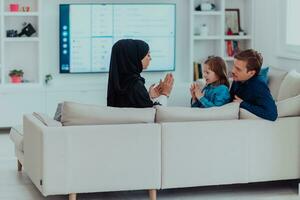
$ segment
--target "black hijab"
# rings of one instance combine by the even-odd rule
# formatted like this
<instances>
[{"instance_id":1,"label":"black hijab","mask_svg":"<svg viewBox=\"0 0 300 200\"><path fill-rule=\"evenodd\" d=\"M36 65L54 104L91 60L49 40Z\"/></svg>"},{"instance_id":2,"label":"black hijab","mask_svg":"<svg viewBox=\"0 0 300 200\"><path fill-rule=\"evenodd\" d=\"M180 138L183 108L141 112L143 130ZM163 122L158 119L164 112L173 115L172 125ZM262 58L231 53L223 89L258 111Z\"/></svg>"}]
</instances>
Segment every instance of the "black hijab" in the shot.
<instances>
[{"instance_id":1,"label":"black hijab","mask_svg":"<svg viewBox=\"0 0 300 200\"><path fill-rule=\"evenodd\" d=\"M110 65L108 84L107 97L107 106L115 106L116 99L120 96L126 94L131 88L138 79L142 80L145 83L144 79L140 75L143 69L141 60L146 56L149 51L149 45L145 42L141 40L125 39L120 40L113 45L112 49Z\"/></svg>"}]
</instances>

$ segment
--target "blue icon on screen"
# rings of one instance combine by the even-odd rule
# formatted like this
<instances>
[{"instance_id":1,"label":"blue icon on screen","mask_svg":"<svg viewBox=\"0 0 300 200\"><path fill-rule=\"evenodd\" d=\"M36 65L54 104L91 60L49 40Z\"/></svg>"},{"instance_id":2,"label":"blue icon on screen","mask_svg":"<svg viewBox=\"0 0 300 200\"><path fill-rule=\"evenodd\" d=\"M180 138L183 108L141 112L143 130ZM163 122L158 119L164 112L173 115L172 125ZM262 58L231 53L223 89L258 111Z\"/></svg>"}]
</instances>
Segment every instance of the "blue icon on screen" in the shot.
<instances>
[{"instance_id":1,"label":"blue icon on screen","mask_svg":"<svg viewBox=\"0 0 300 200\"><path fill-rule=\"evenodd\" d=\"M61 66L62 70L69 70L69 65L67 64L62 64Z\"/></svg>"}]
</instances>

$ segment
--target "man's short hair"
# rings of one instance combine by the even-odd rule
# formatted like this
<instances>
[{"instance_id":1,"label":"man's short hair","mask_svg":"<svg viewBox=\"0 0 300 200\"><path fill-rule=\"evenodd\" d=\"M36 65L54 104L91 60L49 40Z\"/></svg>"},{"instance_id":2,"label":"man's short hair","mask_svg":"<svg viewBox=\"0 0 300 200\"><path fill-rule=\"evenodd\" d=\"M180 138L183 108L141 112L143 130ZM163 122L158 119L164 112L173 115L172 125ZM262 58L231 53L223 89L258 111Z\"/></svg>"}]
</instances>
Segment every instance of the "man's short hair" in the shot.
<instances>
[{"instance_id":1,"label":"man's short hair","mask_svg":"<svg viewBox=\"0 0 300 200\"><path fill-rule=\"evenodd\" d=\"M249 49L242 51L235 55L234 58L238 60L246 61L247 63L246 68L247 66L247 71L250 71L255 70L255 76L259 74L263 62L263 58L261 54L261 53L258 52L252 49Z\"/></svg>"}]
</instances>

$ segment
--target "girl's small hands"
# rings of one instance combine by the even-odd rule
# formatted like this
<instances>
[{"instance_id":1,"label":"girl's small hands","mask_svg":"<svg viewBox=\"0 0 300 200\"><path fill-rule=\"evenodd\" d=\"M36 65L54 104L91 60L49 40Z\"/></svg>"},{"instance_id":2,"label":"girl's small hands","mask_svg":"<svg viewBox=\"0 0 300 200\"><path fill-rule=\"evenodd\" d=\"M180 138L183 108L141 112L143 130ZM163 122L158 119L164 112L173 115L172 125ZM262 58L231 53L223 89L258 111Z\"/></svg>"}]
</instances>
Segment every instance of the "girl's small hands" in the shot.
<instances>
[{"instance_id":1,"label":"girl's small hands","mask_svg":"<svg viewBox=\"0 0 300 200\"><path fill-rule=\"evenodd\" d=\"M190 91L193 101L197 99L196 98L194 91L194 87L195 88L193 83L192 82L190 89Z\"/></svg>"},{"instance_id":2,"label":"girl's small hands","mask_svg":"<svg viewBox=\"0 0 300 200\"><path fill-rule=\"evenodd\" d=\"M201 92L201 88L199 83L194 83L194 94L197 99L199 99L203 96L205 95Z\"/></svg>"}]
</instances>

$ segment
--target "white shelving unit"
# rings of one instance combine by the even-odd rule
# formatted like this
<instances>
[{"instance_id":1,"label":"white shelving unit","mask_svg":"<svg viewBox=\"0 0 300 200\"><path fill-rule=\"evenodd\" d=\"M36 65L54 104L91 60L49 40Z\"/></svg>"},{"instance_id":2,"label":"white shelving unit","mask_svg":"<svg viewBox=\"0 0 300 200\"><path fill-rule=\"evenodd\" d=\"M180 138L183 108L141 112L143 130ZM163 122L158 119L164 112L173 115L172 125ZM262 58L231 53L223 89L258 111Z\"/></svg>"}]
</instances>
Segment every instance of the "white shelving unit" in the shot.
<instances>
[{"instance_id":1,"label":"white shelving unit","mask_svg":"<svg viewBox=\"0 0 300 200\"><path fill-rule=\"evenodd\" d=\"M1 21L0 24L1 28L0 39L1 48L0 52L1 58L0 57L1 69L1 76L0 87L10 87L22 88L29 85L41 85L41 60L39 54L41 48L40 39L40 6L41 0L0 0L0 17ZM6 30L17 30L18 34L22 29L24 23L31 23L37 32L30 37L23 36L21 37L6 37ZM23 78L25 83L13 84L10 81L9 72L14 69L22 69L24 72ZM11 3L19 3L19 12L11 12L9 7ZM24 7L29 6L30 10L27 12L21 11L21 8Z\"/></svg>"},{"instance_id":2,"label":"white shelving unit","mask_svg":"<svg viewBox=\"0 0 300 200\"><path fill-rule=\"evenodd\" d=\"M190 0L190 45L191 49L190 66L190 79L193 80L194 70L194 63L201 63L209 56L213 55L222 57L227 63L228 68L228 72L230 72L233 60L233 57L229 57L226 52L226 41L237 41L241 50L253 47L253 0ZM240 26L247 35L226 35L226 31L225 12L226 9L239 9L240 15ZM196 11L195 8L199 5L205 2L216 4L216 8L212 11ZM200 29L204 23L208 28L208 35L201 35Z\"/></svg>"}]
</instances>

